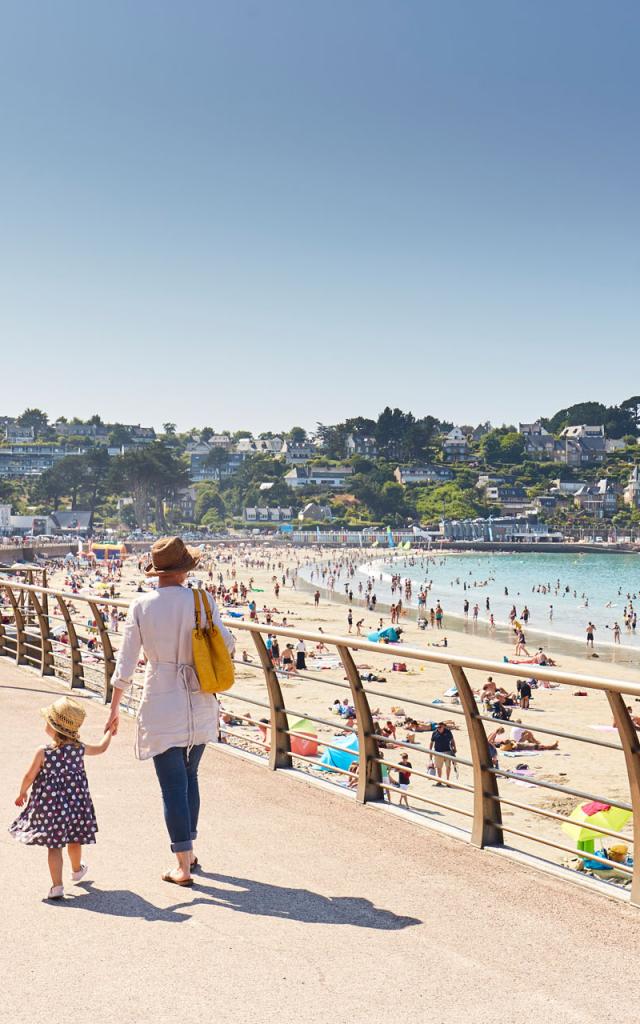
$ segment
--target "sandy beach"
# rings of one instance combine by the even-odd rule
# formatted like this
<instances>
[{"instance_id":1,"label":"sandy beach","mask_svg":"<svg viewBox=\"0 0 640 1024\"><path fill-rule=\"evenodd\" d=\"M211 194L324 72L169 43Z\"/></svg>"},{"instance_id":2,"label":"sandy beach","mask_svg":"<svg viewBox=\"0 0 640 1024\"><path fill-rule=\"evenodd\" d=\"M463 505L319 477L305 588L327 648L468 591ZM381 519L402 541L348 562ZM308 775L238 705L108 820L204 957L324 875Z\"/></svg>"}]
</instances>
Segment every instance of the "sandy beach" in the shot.
<instances>
[{"instance_id":1,"label":"sandy beach","mask_svg":"<svg viewBox=\"0 0 640 1024\"><path fill-rule=\"evenodd\" d=\"M303 565L350 559L349 553L247 545L242 549L226 547L207 548L207 555L195 575L206 584L245 585L257 605L259 621L265 623L268 609L274 623L346 635L348 609L338 592L344 593L346 567L332 594L322 588L318 607L314 601L314 585L303 584L297 574ZM525 765L517 780L500 780L501 795L506 799L566 814L581 801L535 786L530 780L538 779L569 786L611 799L630 800L622 751L561 739L557 750L517 752L513 758L499 752L500 767L510 771ZM407 664L407 672L392 672L393 654L353 652L361 672L371 672L385 680L365 684L378 722L397 724L396 738L405 742L408 731L400 726L406 715L421 721L453 720L458 727L454 733L460 757L469 758L464 720L446 692L453 684L447 666ZM562 686L550 689L534 689L530 710L514 709L511 724L518 720L543 743L554 742L539 729L555 728L596 740L619 742L605 694L592 691L585 697L576 696L574 687ZM349 694L331 683L345 683L344 672L335 659L322 654L316 659L312 644L308 642L306 676L281 674L281 684L291 723L308 715L334 722L336 726L315 724L319 741L331 741L342 732L343 721L331 713L331 704ZM448 652L501 661L513 655L514 647L502 634L492 637L447 627L446 610L443 630L421 630L409 617L402 617L403 642L420 648L448 637ZM267 702L266 688L251 636L236 629L238 660L246 650L250 662L238 665L235 688L222 699L224 712L261 719L269 713L249 700ZM469 828L469 818L416 799L421 796L467 811L471 809L471 794L451 788L437 788L432 780L413 776L408 794L410 812ZM637 672L632 665L588 658L577 643L574 654L546 649L560 669L637 682ZM571 841L557 822L505 805L502 812L505 824L571 846ZM133 598L142 579L137 556L127 559L116 587L119 598ZM388 611L368 612L361 601L353 600L353 624L363 618L362 639L372 630L391 623ZM260 754L258 727L248 725L231 727L234 741ZM409 754L413 768L426 773L430 756L414 748ZM51 587L63 587L70 574L60 568L51 574ZM471 768L460 764L457 781L464 785L471 785ZM468 672L471 687L479 690L486 681L486 675ZM90 588L98 580L94 572L83 571L80 586ZM496 682L513 692L516 679L496 676ZM397 764L402 749L390 747L384 757ZM414 701L443 701L441 709L419 707ZM563 853L548 847L544 855L553 860L563 860ZM416 743L429 747L430 732L416 734ZM523 679L535 675L535 666L523 666ZM529 848L526 840L509 838L510 845ZM332 774L331 780L344 787L347 778ZM246 602L235 610L249 618ZM375 552L356 553L360 559L375 557ZM629 698L635 714L640 714L640 704ZM316 771L299 761L303 770ZM510 723L503 723L509 737Z\"/></svg>"}]
</instances>

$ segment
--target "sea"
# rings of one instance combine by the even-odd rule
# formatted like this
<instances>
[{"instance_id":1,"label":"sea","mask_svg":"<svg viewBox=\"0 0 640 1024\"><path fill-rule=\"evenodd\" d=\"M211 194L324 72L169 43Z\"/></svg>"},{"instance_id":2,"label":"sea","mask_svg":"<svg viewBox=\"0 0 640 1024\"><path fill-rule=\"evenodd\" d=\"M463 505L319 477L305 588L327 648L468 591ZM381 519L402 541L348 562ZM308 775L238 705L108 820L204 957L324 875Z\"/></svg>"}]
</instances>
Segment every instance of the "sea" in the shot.
<instances>
[{"instance_id":1,"label":"sea","mask_svg":"<svg viewBox=\"0 0 640 1024\"><path fill-rule=\"evenodd\" d=\"M508 625L510 611L514 605L520 622L525 606L530 612L525 631L529 644L558 637L586 643L587 623L592 622L595 627L596 647L614 645L613 628L616 621L621 629L621 645L640 650L640 622L635 632L625 627L625 608L633 607L640 614L640 554L578 553L475 553L442 554L411 552L390 552L385 557L360 564L353 581L354 597L358 592L358 583L372 578L377 598L387 603L398 598L400 593L391 594L391 581L394 573L412 581L412 599L408 603L402 591L404 606L417 607L418 593L424 584L430 585L427 601L427 610L440 601L446 616L464 619L464 600L469 600L469 622L473 621L473 608L478 605L478 624L487 626L492 612L497 626ZM342 588L342 579L335 589Z\"/></svg>"}]
</instances>

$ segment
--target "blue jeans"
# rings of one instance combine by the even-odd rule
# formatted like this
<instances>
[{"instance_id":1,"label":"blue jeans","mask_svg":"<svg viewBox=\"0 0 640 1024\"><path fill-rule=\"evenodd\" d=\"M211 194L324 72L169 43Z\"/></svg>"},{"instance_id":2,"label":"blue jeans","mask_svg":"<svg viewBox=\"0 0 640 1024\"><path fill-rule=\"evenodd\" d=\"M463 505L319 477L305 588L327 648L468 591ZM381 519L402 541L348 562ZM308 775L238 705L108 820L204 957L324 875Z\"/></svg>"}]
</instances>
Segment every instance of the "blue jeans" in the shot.
<instances>
[{"instance_id":1,"label":"blue jeans","mask_svg":"<svg viewBox=\"0 0 640 1024\"><path fill-rule=\"evenodd\" d=\"M193 842L197 837L197 827L200 804L200 799L197 772L206 744L200 744L191 748L189 752L184 747L172 747L153 758L155 769L161 788L165 821L171 841L171 850L175 853L189 851L193 848Z\"/></svg>"}]
</instances>

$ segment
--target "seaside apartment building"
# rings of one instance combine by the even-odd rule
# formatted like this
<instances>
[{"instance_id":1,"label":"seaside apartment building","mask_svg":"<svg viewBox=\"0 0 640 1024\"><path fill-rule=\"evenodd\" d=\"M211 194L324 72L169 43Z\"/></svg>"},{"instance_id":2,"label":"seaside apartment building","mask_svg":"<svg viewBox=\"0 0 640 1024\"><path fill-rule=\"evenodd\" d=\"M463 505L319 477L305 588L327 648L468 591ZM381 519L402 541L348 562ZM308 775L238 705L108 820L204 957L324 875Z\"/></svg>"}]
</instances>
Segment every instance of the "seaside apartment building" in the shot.
<instances>
[{"instance_id":1,"label":"seaside apartment building","mask_svg":"<svg viewBox=\"0 0 640 1024\"><path fill-rule=\"evenodd\" d=\"M0 478L9 479L26 479L39 476L52 467L60 460L70 455L83 455L86 451L85 447L62 446L53 444L21 443L0 446Z\"/></svg>"}]
</instances>

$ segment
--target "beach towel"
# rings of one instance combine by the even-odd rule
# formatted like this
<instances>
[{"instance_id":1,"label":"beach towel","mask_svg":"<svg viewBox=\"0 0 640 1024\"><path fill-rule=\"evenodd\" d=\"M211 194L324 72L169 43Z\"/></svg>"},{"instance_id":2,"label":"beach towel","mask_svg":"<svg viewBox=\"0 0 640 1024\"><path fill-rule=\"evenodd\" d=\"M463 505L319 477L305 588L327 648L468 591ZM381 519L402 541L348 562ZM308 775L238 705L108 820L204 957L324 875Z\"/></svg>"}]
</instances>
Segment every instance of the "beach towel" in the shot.
<instances>
[{"instance_id":1,"label":"beach towel","mask_svg":"<svg viewBox=\"0 0 640 1024\"><path fill-rule=\"evenodd\" d=\"M510 750L504 751L499 748L498 753L500 757L504 756L505 757L522 759L525 754L527 758L539 755L543 751L531 750L520 751Z\"/></svg>"},{"instance_id":2,"label":"beach towel","mask_svg":"<svg viewBox=\"0 0 640 1024\"><path fill-rule=\"evenodd\" d=\"M616 727L608 725L600 724L596 724L594 725L590 725L589 727L594 730L606 732L612 732L617 733L618 731Z\"/></svg>"}]
</instances>

